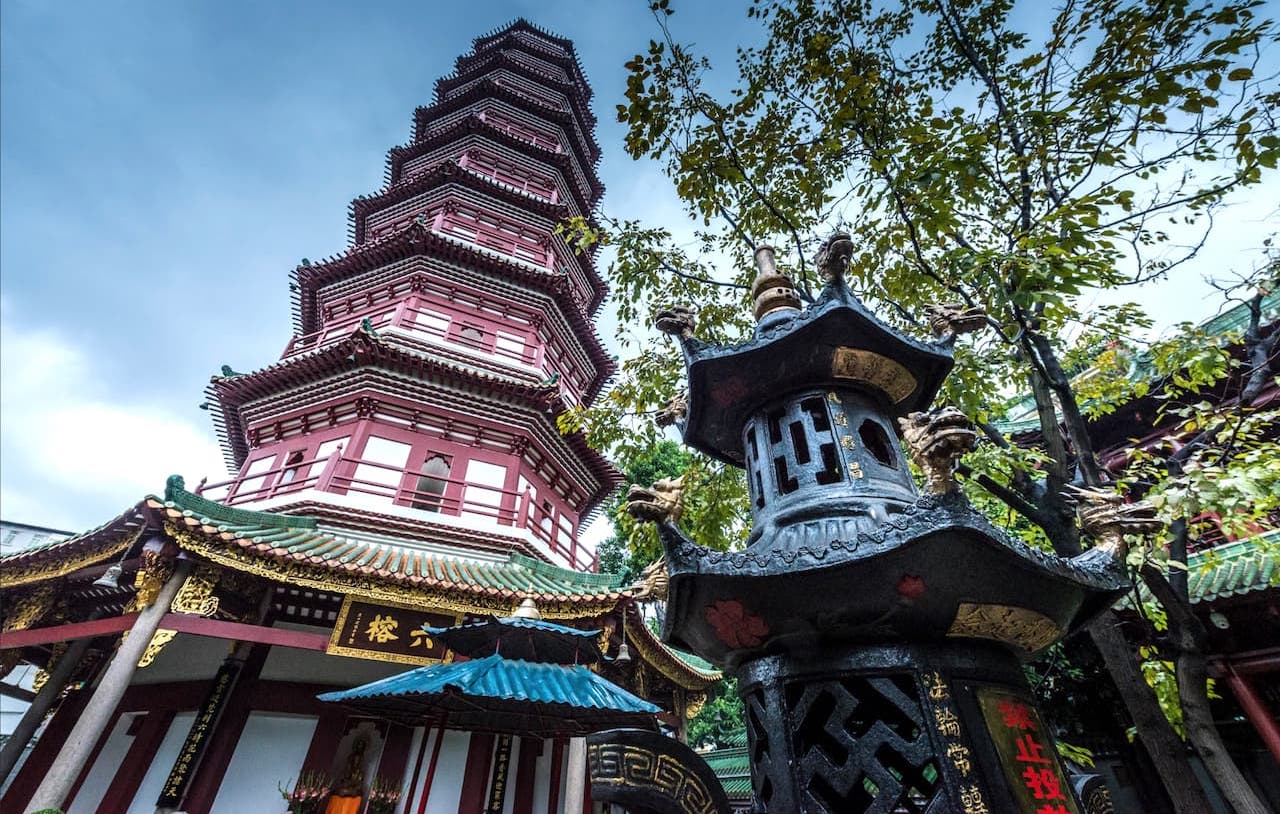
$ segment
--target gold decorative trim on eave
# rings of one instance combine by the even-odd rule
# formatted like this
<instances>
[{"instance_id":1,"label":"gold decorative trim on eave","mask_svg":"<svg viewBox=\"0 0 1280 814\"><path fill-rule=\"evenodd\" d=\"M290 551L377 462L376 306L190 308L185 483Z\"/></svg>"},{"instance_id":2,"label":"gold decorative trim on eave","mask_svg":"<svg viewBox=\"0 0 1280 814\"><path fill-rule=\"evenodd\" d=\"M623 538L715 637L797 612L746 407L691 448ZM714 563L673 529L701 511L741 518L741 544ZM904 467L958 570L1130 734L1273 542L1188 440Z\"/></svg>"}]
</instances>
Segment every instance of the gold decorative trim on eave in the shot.
<instances>
[{"instance_id":1,"label":"gold decorative trim on eave","mask_svg":"<svg viewBox=\"0 0 1280 814\"><path fill-rule=\"evenodd\" d=\"M17 566L0 565L0 589L7 589L63 577L89 566L111 558L131 546L141 535L143 530L139 529L116 538L95 544L87 551L68 558L42 559L30 564Z\"/></svg>"},{"instance_id":2,"label":"gold decorative trim on eave","mask_svg":"<svg viewBox=\"0 0 1280 814\"><path fill-rule=\"evenodd\" d=\"M1020 649L1029 654L1036 653L1063 637L1066 631L1049 617L1028 608L998 604L960 602L951 626L947 633L947 637L979 638L997 641Z\"/></svg>"},{"instance_id":3,"label":"gold decorative trim on eave","mask_svg":"<svg viewBox=\"0 0 1280 814\"><path fill-rule=\"evenodd\" d=\"M568 601L555 602L536 592L513 591L509 596L484 597L468 595L464 588L454 589L405 585L363 573L347 573L331 567L248 553L231 542L221 546L212 544L199 534L167 522L165 530L182 548L219 565L271 580L341 594L353 593L381 601L410 603L413 607L427 607L459 613L511 616L525 596L533 596L544 619L576 619L594 616L616 604L619 597L607 594L596 597L577 597Z\"/></svg>"},{"instance_id":4,"label":"gold decorative trim on eave","mask_svg":"<svg viewBox=\"0 0 1280 814\"><path fill-rule=\"evenodd\" d=\"M835 349L832 360L832 376L837 379L853 381L871 385L885 391L896 404L905 401L918 387L916 379L903 365L892 359L867 349L840 347Z\"/></svg>"},{"instance_id":5,"label":"gold decorative trim on eave","mask_svg":"<svg viewBox=\"0 0 1280 814\"><path fill-rule=\"evenodd\" d=\"M634 626L630 626L628 642L640 655L643 661L650 665L671 682L687 690L701 691L720 680L724 675L718 671L710 674L680 660L652 638L646 628L645 634L636 635Z\"/></svg>"}]
</instances>

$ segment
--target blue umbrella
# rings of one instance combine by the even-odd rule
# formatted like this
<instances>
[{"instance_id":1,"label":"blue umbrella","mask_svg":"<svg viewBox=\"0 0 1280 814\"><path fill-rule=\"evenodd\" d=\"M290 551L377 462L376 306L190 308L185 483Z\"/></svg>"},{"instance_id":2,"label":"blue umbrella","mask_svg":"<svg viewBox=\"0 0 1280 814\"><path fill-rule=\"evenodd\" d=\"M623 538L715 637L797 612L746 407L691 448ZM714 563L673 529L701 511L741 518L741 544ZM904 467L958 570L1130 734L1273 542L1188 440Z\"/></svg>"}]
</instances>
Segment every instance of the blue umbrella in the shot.
<instances>
[{"instance_id":1,"label":"blue umbrella","mask_svg":"<svg viewBox=\"0 0 1280 814\"><path fill-rule=\"evenodd\" d=\"M596 664L602 659L598 644L599 630L582 630L535 619L516 616L504 618L491 617L483 620L445 628L423 627L425 632L457 654L473 658L477 658L496 653L508 658L532 662L548 662L560 664Z\"/></svg>"},{"instance_id":2,"label":"blue umbrella","mask_svg":"<svg viewBox=\"0 0 1280 814\"><path fill-rule=\"evenodd\" d=\"M615 727L656 728L655 716L661 709L610 682L583 666L523 661L495 654L479 659L426 666L348 690L322 694L318 698L407 723L437 722L458 729L550 737L573 737Z\"/></svg>"}]
</instances>

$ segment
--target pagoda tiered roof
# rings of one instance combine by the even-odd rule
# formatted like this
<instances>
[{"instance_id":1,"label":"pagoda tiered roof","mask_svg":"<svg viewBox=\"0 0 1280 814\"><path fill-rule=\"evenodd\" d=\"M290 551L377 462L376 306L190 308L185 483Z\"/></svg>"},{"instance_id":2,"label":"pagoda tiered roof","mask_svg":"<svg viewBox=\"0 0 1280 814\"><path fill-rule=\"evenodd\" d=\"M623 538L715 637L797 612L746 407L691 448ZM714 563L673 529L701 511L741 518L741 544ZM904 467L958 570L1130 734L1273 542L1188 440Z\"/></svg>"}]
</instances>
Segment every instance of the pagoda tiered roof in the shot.
<instances>
[{"instance_id":1,"label":"pagoda tiered roof","mask_svg":"<svg viewBox=\"0 0 1280 814\"><path fill-rule=\"evenodd\" d=\"M385 208L403 202L447 183L461 184L489 196L500 199L558 222L570 216L571 212L567 204L560 202L554 203L544 198L525 192L478 172L462 167L453 158L446 158L409 178L400 180L372 194L359 196L353 200L349 208L354 230L354 242L359 245L365 241L368 217Z\"/></svg>"},{"instance_id":2,"label":"pagoda tiered roof","mask_svg":"<svg viewBox=\"0 0 1280 814\"><path fill-rule=\"evenodd\" d=\"M242 405L293 388L311 385L338 374L371 367L420 379L442 379L462 386L482 389L485 393L505 396L540 411L548 411L550 421L570 407L555 385L527 378L486 373L440 357L398 346L358 328L352 335L317 350L295 355L249 373L214 377L206 391L210 398L219 432L232 456L230 462L236 469L248 455L247 429L238 409ZM560 435L601 485L589 498L586 513L618 485L621 476L604 457L588 444L581 433Z\"/></svg>"},{"instance_id":3,"label":"pagoda tiered roof","mask_svg":"<svg viewBox=\"0 0 1280 814\"><path fill-rule=\"evenodd\" d=\"M387 182L391 186L402 180L405 164L437 148L455 141L465 134L474 133L482 134L486 138L555 166L564 173L567 187L574 196L582 212L587 215L595 210L595 203L604 193L605 187L595 174L593 167L580 165L569 153L554 151L519 138L483 120L476 113L430 130L409 144L394 146L388 153ZM590 200L584 195L578 180L585 181L590 190Z\"/></svg>"},{"instance_id":4,"label":"pagoda tiered roof","mask_svg":"<svg viewBox=\"0 0 1280 814\"><path fill-rule=\"evenodd\" d=\"M526 64L514 59L506 52L501 51L493 56L471 64L436 84L435 104L447 101L449 91L463 87L472 82L481 85L487 84L484 78L505 70L518 73L536 86L563 93L571 110L563 111L557 107L546 107L534 99L524 97L544 110L570 113L584 137L592 162L598 162L602 152L593 132L597 120L577 91L576 85L547 75ZM520 90L496 84L520 97Z\"/></svg>"},{"instance_id":5,"label":"pagoda tiered roof","mask_svg":"<svg viewBox=\"0 0 1280 814\"><path fill-rule=\"evenodd\" d=\"M464 263L472 267L537 288L556 298L561 304L563 313L594 359L600 359L599 368L613 370L604 360L612 359L604 351L590 317L603 301L607 291L602 282L588 303L577 303L570 294L571 286L568 276L562 272L537 267L432 231L426 224L412 223L399 231L353 246L341 254L295 269L294 278L298 288L296 306L300 333L307 334L320 329L318 294L320 288L343 278L382 267L400 260L421 256Z\"/></svg>"},{"instance_id":6,"label":"pagoda tiered roof","mask_svg":"<svg viewBox=\"0 0 1280 814\"><path fill-rule=\"evenodd\" d=\"M348 206L353 228L354 244L358 246L366 242L368 218L379 211L447 184L458 184L487 196L501 200L521 209L544 216L557 224L573 214L568 205L562 202L554 203L544 198L530 194L479 172L461 166L451 158L445 158L409 178L395 182L372 194L359 196ZM588 256L573 251L571 262L577 264L589 281L593 292L593 302L607 292L607 286ZM587 217L590 225L597 225L593 218Z\"/></svg>"},{"instance_id":7,"label":"pagoda tiered roof","mask_svg":"<svg viewBox=\"0 0 1280 814\"><path fill-rule=\"evenodd\" d=\"M495 29L474 39L472 52L458 58L457 63L460 66L468 61L482 56L491 44L506 36L508 41L527 46L537 55L552 57L570 71L581 84L583 90L589 98L592 91L572 40L560 36L521 17L504 26ZM522 39L514 35L522 31L531 34L536 38L548 40L561 48L560 52L540 48L528 40Z\"/></svg>"},{"instance_id":8,"label":"pagoda tiered roof","mask_svg":"<svg viewBox=\"0 0 1280 814\"><path fill-rule=\"evenodd\" d=\"M532 81L551 87L565 94L583 122L593 127L598 122L588 103L589 93L583 93L583 85L542 71L535 66L514 58L510 50L503 49L495 52L486 52L464 66L458 68L452 73L437 80L435 87L436 99L441 98L452 89L469 81L484 72L498 68L519 72Z\"/></svg>"},{"instance_id":9,"label":"pagoda tiered roof","mask_svg":"<svg viewBox=\"0 0 1280 814\"><path fill-rule=\"evenodd\" d=\"M459 93L437 101L430 105L420 106L415 110L413 138L415 142L427 137L435 120L475 102L494 100L499 100L543 120L561 125L571 142L578 142L577 146L584 149L579 155L581 169L588 177L589 182L599 180L595 169L601 154L600 147L592 135L583 126L571 111L542 103L516 91L491 79L482 79Z\"/></svg>"}]
</instances>

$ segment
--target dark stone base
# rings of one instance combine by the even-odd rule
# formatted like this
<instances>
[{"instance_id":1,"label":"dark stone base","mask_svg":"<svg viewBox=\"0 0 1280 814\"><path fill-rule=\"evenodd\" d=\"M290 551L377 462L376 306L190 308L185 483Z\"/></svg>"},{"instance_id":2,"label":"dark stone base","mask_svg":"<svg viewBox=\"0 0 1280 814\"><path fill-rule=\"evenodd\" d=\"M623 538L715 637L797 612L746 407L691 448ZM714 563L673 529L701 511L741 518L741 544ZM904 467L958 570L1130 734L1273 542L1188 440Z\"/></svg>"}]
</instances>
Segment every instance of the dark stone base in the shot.
<instances>
[{"instance_id":1,"label":"dark stone base","mask_svg":"<svg viewBox=\"0 0 1280 814\"><path fill-rule=\"evenodd\" d=\"M736 673L745 707L756 812L831 814L1078 814L1082 811L1054 751L1053 738L1036 714L1019 662L1004 648L966 641L923 646L850 645L838 651L768 656L742 664Z\"/></svg>"}]
</instances>

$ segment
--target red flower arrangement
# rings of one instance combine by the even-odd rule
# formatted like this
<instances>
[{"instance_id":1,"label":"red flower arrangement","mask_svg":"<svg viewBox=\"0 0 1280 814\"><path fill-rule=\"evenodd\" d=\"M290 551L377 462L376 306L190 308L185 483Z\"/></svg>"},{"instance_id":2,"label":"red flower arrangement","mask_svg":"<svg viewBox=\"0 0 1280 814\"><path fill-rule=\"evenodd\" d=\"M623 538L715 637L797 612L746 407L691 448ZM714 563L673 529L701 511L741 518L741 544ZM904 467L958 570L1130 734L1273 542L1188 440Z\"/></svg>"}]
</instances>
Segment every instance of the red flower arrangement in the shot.
<instances>
[{"instance_id":1,"label":"red flower arrangement","mask_svg":"<svg viewBox=\"0 0 1280 814\"><path fill-rule=\"evenodd\" d=\"M369 792L367 804L367 814L390 814L395 810L400 798L400 781L393 781L385 777L379 776L374 781Z\"/></svg>"},{"instance_id":2,"label":"red flower arrangement","mask_svg":"<svg viewBox=\"0 0 1280 814\"><path fill-rule=\"evenodd\" d=\"M718 637L731 648L754 647L760 645L769 632L768 626L760 616L749 614L739 600L720 600L706 608L706 619L714 628Z\"/></svg>"},{"instance_id":3,"label":"red flower arrangement","mask_svg":"<svg viewBox=\"0 0 1280 814\"><path fill-rule=\"evenodd\" d=\"M319 811L322 803L329 795L332 779L324 772L309 770L301 774L290 790L285 790L278 782L277 787L286 802L289 814L313 814Z\"/></svg>"}]
</instances>

